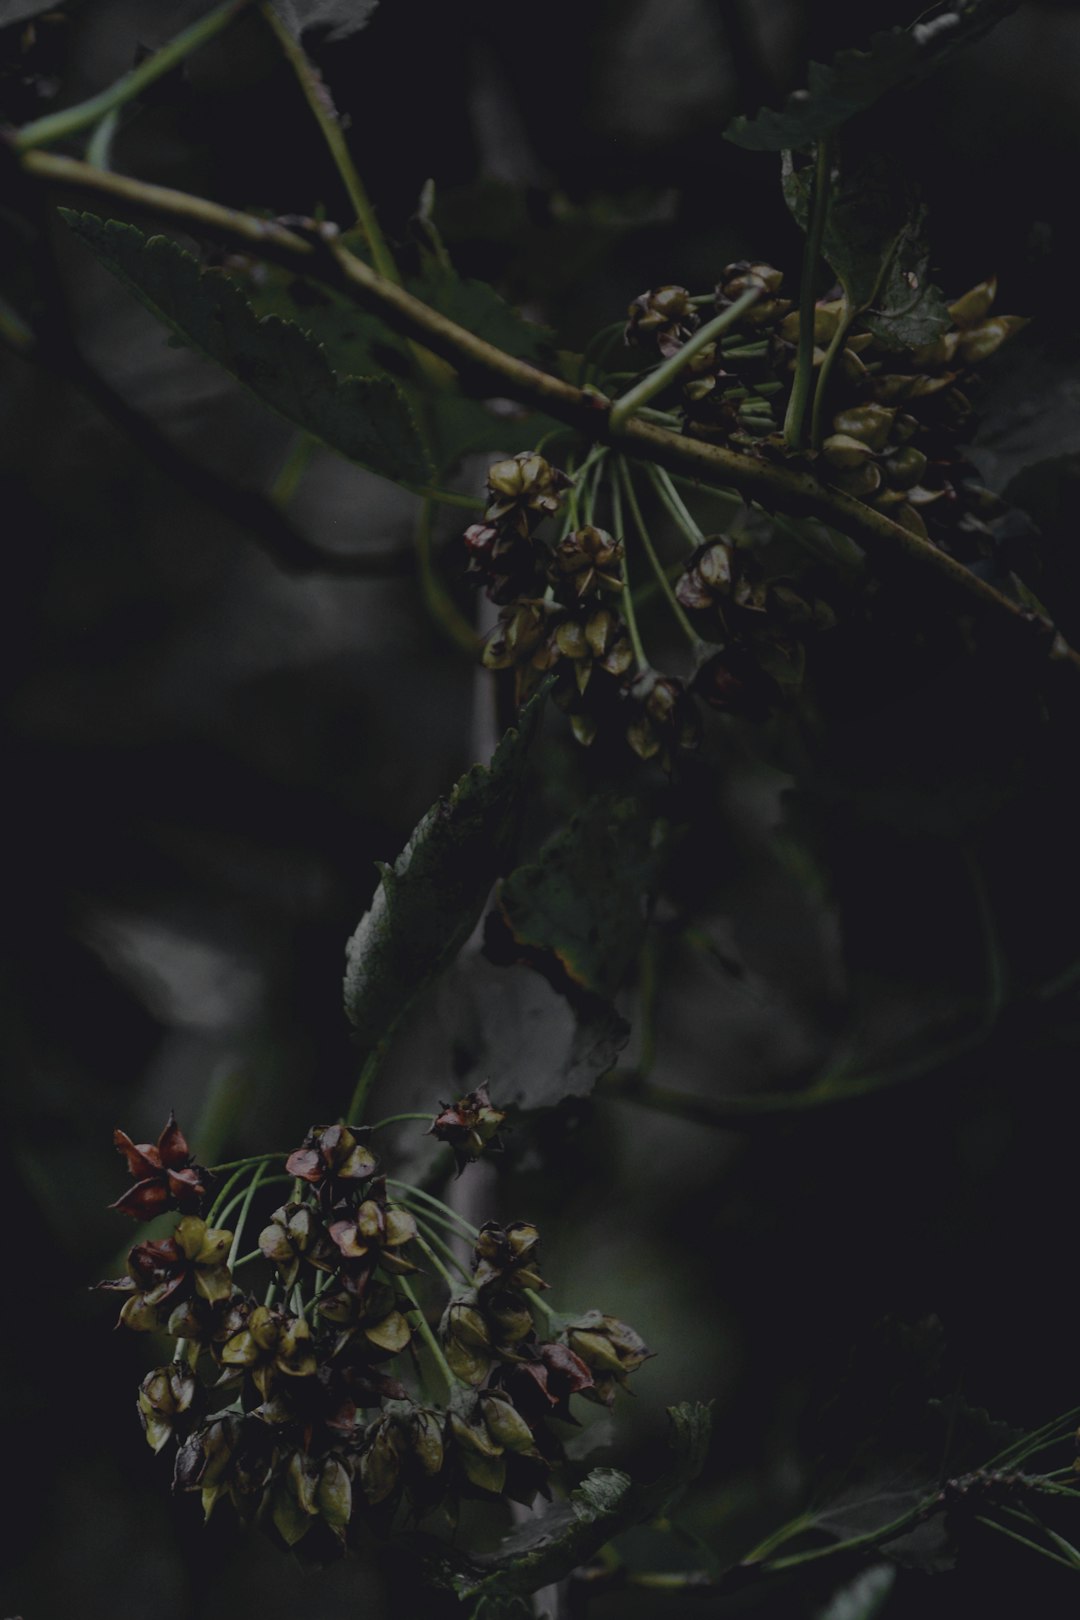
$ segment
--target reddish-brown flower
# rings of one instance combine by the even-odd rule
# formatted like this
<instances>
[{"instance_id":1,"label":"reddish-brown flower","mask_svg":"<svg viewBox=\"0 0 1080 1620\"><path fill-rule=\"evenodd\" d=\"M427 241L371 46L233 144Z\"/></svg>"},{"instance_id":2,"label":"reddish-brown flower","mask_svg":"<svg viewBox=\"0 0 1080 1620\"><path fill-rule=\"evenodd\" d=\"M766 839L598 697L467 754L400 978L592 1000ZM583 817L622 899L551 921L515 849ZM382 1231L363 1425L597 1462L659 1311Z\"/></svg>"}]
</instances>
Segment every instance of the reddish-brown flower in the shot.
<instances>
[{"instance_id":1,"label":"reddish-brown flower","mask_svg":"<svg viewBox=\"0 0 1080 1620\"><path fill-rule=\"evenodd\" d=\"M129 1174L134 1178L135 1185L110 1207L144 1222L169 1208L178 1208L183 1214L199 1214L207 1192L208 1172L194 1162L187 1142L177 1124L174 1113L170 1114L156 1144L136 1144L123 1130L114 1130L114 1144L125 1159Z\"/></svg>"}]
</instances>

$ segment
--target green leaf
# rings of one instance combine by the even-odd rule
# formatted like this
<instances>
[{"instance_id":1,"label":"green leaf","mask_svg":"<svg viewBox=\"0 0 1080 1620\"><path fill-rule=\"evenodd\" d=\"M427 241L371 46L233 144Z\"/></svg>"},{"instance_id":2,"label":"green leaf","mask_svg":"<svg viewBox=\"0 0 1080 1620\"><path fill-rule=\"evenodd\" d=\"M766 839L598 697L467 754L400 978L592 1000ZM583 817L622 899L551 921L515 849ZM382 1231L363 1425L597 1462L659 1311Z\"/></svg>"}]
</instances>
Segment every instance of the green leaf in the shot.
<instances>
[{"instance_id":1,"label":"green leaf","mask_svg":"<svg viewBox=\"0 0 1080 1620\"><path fill-rule=\"evenodd\" d=\"M552 357L554 335L551 330L528 320L507 302L488 284L480 280L460 277L455 271L431 255L427 255L421 274L408 280L408 290L439 313L515 357L527 360L537 365L544 364Z\"/></svg>"},{"instance_id":2,"label":"green leaf","mask_svg":"<svg viewBox=\"0 0 1080 1620\"><path fill-rule=\"evenodd\" d=\"M668 1409L673 1457L670 1467L651 1485L639 1485L619 1469L594 1469L572 1493L567 1503L557 1505L505 1538L494 1556L478 1561L476 1575L460 1575L453 1581L459 1596L504 1601L562 1580L615 1536L672 1508L703 1467L711 1434L712 1406L686 1403Z\"/></svg>"},{"instance_id":3,"label":"green leaf","mask_svg":"<svg viewBox=\"0 0 1080 1620\"><path fill-rule=\"evenodd\" d=\"M354 461L396 482L426 484L432 475L410 405L398 385L386 377L337 376L319 342L294 323L273 316L259 317L237 284L227 276L203 269L195 258L170 239L160 236L148 238L133 226L63 209L65 220L113 274L184 343L216 361L279 414Z\"/></svg>"},{"instance_id":4,"label":"green leaf","mask_svg":"<svg viewBox=\"0 0 1080 1620\"><path fill-rule=\"evenodd\" d=\"M835 1593L820 1615L820 1620L874 1620L886 1603L895 1581L897 1571L889 1564L878 1564L862 1572Z\"/></svg>"},{"instance_id":5,"label":"green leaf","mask_svg":"<svg viewBox=\"0 0 1080 1620\"><path fill-rule=\"evenodd\" d=\"M984 34L1017 6L1018 0L962 0L958 3L939 5L908 27L877 33L866 50L850 49L840 52L829 65L810 62L807 89L793 92L781 110L763 109L752 117L740 116L725 131L726 138L744 149L760 151L804 150L894 89L914 85L959 50Z\"/></svg>"},{"instance_id":6,"label":"green leaf","mask_svg":"<svg viewBox=\"0 0 1080 1620\"><path fill-rule=\"evenodd\" d=\"M915 192L896 165L880 152L859 153L850 142L842 144L835 162L822 245L823 255L834 271L854 311L865 311L861 322L890 347L901 348L930 343L952 324L944 296L929 278L929 252L924 239L925 212ZM796 168L790 154L785 154L782 167L784 197L798 224L806 229L813 165Z\"/></svg>"},{"instance_id":7,"label":"green leaf","mask_svg":"<svg viewBox=\"0 0 1080 1620\"><path fill-rule=\"evenodd\" d=\"M416 406L421 402L410 386L414 363L407 342L337 291L277 267L266 267L257 285L245 290L257 315L276 315L305 329L324 347L329 364L340 374L389 377ZM541 366L550 358L550 331L524 319L485 282L460 279L452 270L432 259L421 275L408 281L408 290L441 313L514 356ZM548 416L516 410L510 415L495 412L482 402L451 390L424 393L423 404L431 434L433 455L439 468L449 470L466 454L488 451L506 456L532 447L557 424ZM366 258L367 248L350 234L344 239L351 250Z\"/></svg>"},{"instance_id":8,"label":"green leaf","mask_svg":"<svg viewBox=\"0 0 1080 1620\"><path fill-rule=\"evenodd\" d=\"M665 853L666 825L647 816L636 799L601 796L590 801L544 847L536 863L520 866L502 883L500 908L517 945L553 958L574 985L608 1000L615 994L640 947L646 924L646 898L657 879Z\"/></svg>"},{"instance_id":9,"label":"green leaf","mask_svg":"<svg viewBox=\"0 0 1080 1620\"><path fill-rule=\"evenodd\" d=\"M546 688L539 690L521 712L517 728L505 733L488 766L475 766L459 781L448 798L440 799L423 817L392 867L385 866L371 905L348 943L344 988L345 1010L363 1046L372 1052L386 1040L419 992L441 972L471 933L513 842L525 765L546 696Z\"/></svg>"}]
</instances>

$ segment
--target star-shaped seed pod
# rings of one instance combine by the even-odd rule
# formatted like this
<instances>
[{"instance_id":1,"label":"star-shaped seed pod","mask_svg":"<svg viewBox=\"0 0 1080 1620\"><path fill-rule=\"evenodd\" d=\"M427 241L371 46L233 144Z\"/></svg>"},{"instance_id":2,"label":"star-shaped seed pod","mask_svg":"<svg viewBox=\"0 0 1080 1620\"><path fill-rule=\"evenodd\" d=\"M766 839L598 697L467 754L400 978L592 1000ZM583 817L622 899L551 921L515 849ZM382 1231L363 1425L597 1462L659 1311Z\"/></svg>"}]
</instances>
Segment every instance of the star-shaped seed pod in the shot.
<instances>
[{"instance_id":1,"label":"star-shaped seed pod","mask_svg":"<svg viewBox=\"0 0 1080 1620\"><path fill-rule=\"evenodd\" d=\"M601 606L581 617L567 618L561 621L553 633L551 644L558 655L569 661L579 693L584 693L595 668L616 677L623 676L633 663L633 649L621 617L607 607Z\"/></svg>"},{"instance_id":2,"label":"star-shaped seed pod","mask_svg":"<svg viewBox=\"0 0 1080 1620\"><path fill-rule=\"evenodd\" d=\"M730 593L733 575L732 545L725 537L720 537L708 541L694 553L676 584L675 595L683 607L693 611L708 611L716 608Z\"/></svg>"},{"instance_id":3,"label":"star-shaped seed pod","mask_svg":"<svg viewBox=\"0 0 1080 1620\"><path fill-rule=\"evenodd\" d=\"M594 1379L594 1390L582 1392L590 1398L609 1406L613 1403L617 1387L626 1387L628 1376L653 1355L636 1332L620 1320L593 1310L566 1327L565 1338L566 1346L586 1364Z\"/></svg>"},{"instance_id":4,"label":"star-shaped seed pod","mask_svg":"<svg viewBox=\"0 0 1080 1620\"><path fill-rule=\"evenodd\" d=\"M207 1519L222 1496L230 1499L243 1524L252 1521L266 1504L268 1493L282 1464L274 1429L253 1413L239 1414L230 1412L209 1420L196 1429L178 1451L174 1473L174 1490L200 1490L204 1514Z\"/></svg>"},{"instance_id":5,"label":"star-shaped seed pod","mask_svg":"<svg viewBox=\"0 0 1080 1620\"><path fill-rule=\"evenodd\" d=\"M365 1261L369 1269L379 1264L390 1272L401 1274L417 1272L420 1268L400 1252L403 1246L417 1237L417 1227L414 1218L407 1210L386 1202L384 1177L371 1186L371 1195L362 1202L353 1213L330 1223L327 1234L342 1258L348 1261Z\"/></svg>"},{"instance_id":6,"label":"star-shaped seed pod","mask_svg":"<svg viewBox=\"0 0 1080 1620\"><path fill-rule=\"evenodd\" d=\"M698 327L700 319L687 288L673 284L666 284L642 293L629 305L624 337L627 344L653 339L661 355L667 358L679 350Z\"/></svg>"},{"instance_id":7,"label":"star-shaped seed pod","mask_svg":"<svg viewBox=\"0 0 1080 1620\"><path fill-rule=\"evenodd\" d=\"M218 1359L224 1367L248 1374L263 1400L267 1399L279 1377L302 1378L315 1376L317 1365L310 1328L304 1318L260 1305L252 1309L245 1322L218 1350Z\"/></svg>"},{"instance_id":8,"label":"star-shaped seed pod","mask_svg":"<svg viewBox=\"0 0 1080 1620\"><path fill-rule=\"evenodd\" d=\"M758 261L740 260L728 264L722 271L716 290L716 306L719 313L752 288L762 296L742 314L742 323L752 327L775 323L784 317L792 307L791 301L777 296L783 281L783 273L769 264Z\"/></svg>"},{"instance_id":9,"label":"star-shaped seed pod","mask_svg":"<svg viewBox=\"0 0 1080 1620\"><path fill-rule=\"evenodd\" d=\"M459 1176L468 1164L478 1159L488 1146L496 1150L502 1147L498 1132L506 1117L505 1112L494 1107L485 1083L451 1104L443 1105L428 1133L452 1148Z\"/></svg>"},{"instance_id":10,"label":"star-shaped seed pod","mask_svg":"<svg viewBox=\"0 0 1080 1620\"><path fill-rule=\"evenodd\" d=\"M356 1274L344 1269L340 1277L341 1287L320 1295L317 1309L321 1318L342 1328L332 1352L334 1356L359 1354L364 1360L373 1362L391 1357L405 1348L411 1339L412 1333L391 1286L375 1279L372 1268L365 1268Z\"/></svg>"},{"instance_id":11,"label":"star-shaped seed pod","mask_svg":"<svg viewBox=\"0 0 1080 1620\"><path fill-rule=\"evenodd\" d=\"M526 539L545 517L556 514L561 507L564 492L572 482L567 475L534 452L524 452L495 463L488 470L487 481L490 498L485 513L486 521Z\"/></svg>"},{"instance_id":12,"label":"star-shaped seed pod","mask_svg":"<svg viewBox=\"0 0 1080 1620\"><path fill-rule=\"evenodd\" d=\"M658 675L655 671L647 670L630 687L629 698L633 706L633 714L626 731L627 740L638 757L645 760L658 756L667 765L675 749L691 750L698 745L701 735L700 716L683 683L672 677Z\"/></svg>"},{"instance_id":13,"label":"star-shaped seed pod","mask_svg":"<svg viewBox=\"0 0 1080 1620\"><path fill-rule=\"evenodd\" d=\"M543 1290L549 1287L538 1271L538 1247L540 1236L538 1229L530 1222L516 1221L503 1228L494 1222L487 1222L480 1230L474 1250L473 1286L478 1292L498 1283L499 1288Z\"/></svg>"},{"instance_id":14,"label":"star-shaped seed pod","mask_svg":"<svg viewBox=\"0 0 1080 1620\"><path fill-rule=\"evenodd\" d=\"M452 1298L444 1312L438 1331L444 1353L454 1375L468 1385L476 1387L483 1383L496 1360L490 1326L477 1306L475 1293Z\"/></svg>"},{"instance_id":15,"label":"star-shaped seed pod","mask_svg":"<svg viewBox=\"0 0 1080 1620\"><path fill-rule=\"evenodd\" d=\"M604 592L617 593L622 590L624 546L606 531L591 524L568 533L556 546L549 572L557 594L561 591L572 602L593 595L602 596Z\"/></svg>"},{"instance_id":16,"label":"star-shaped seed pod","mask_svg":"<svg viewBox=\"0 0 1080 1620\"><path fill-rule=\"evenodd\" d=\"M343 1546L352 1507L352 1487L349 1474L340 1458L330 1455L317 1461L299 1450L292 1450L284 1467L278 1472L270 1500L270 1516L275 1529L289 1547L296 1546L319 1521L323 1522Z\"/></svg>"},{"instance_id":17,"label":"star-shaped seed pod","mask_svg":"<svg viewBox=\"0 0 1080 1620\"><path fill-rule=\"evenodd\" d=\"M507 1390L516 1406L534 1427L548 1416L562 1422L576 1423L569 1406L571 1394L589 1395L595 1386L593 1376L585 1362L565 1344L546 1342L535 1346L533 1354L502 1365L492 1379L493 1386Z\"/></svg>"},{"instance_id":18,"label":"star-shaped seed pod","mask_svg":"<svg viewBox=\"0 0 1080 1620\"><path fill-rule=\"evenodd\" d=\"M122 1130L116 1129L113 1135L114 1144L122 1155L135 1184L110 1207L144 1222L171 1208L176 1208L187 1214L198 1214L203 1207L209 1180L208 1172L196 1164L174 1116L171 1112L156 1144L136 1143Z\"/></svg>"},{"instance_id":19,"label":"star-shaped seed pod","mask_svg":"<svg viewBox=\"0 0 1080 1620\"><path fill-rule=\"evenodd\" d=\"M288 1156L285 1166L287 1173L317 1186L324 1192L333 1190L335 1183L364 1180L375 1173L377 1162L367 1145L345 1125L311 1127L301 1147Z\"/></svg>"},{"instance_id":20,"label":"star-shaped seed pod","mask_svg":"<svg viewBox=\"0 0 1080 1620\"><path fill-rule=\"evenodd\" d=\"M136 1246L129 1252L126 1277L99 1283L100 1288L130 1294L120 1313L119 1322L135 1331L154 1331L161 1328L166 1308L171 1311L182 1299L195 1295L211 1303L227 1299L232 1294L232 1281L227 1261L233 1233L208 1227L198 1216L183 1217L171 1238L147 1241Z\"/></svg>"},{"instance_id":21,"label":"star-shaped seed pod","mask_svg":"<svg viewBox=\"0 0 1080 1620\"><path fill-rule=\"evenodd\" d=\"M140 1385L137 1403L138 1414L147 1442L155 1453L160 1452L175 1431L178 1422L191 1412L198 1390L196 1378L186 1363L175 1361L166 1366L155 1368L145 1376Z\"/></svg>"},{"instance_id":22,"label":"star-shaped seed pod","mask_svg":"<svg viewBox=\"0 0 1080 1620\"><path fill-rule=\"evenodd\" d=\"M260 1232L259 1247L263 1255L277 1267L279 1277L286 1290L293 1288L304 1261L321 1271L333 1271L338 1263L338 1254L317 1212L309 1204L287 1203L273 1213L270 1223Z\"/></svg>"}]
</instances>

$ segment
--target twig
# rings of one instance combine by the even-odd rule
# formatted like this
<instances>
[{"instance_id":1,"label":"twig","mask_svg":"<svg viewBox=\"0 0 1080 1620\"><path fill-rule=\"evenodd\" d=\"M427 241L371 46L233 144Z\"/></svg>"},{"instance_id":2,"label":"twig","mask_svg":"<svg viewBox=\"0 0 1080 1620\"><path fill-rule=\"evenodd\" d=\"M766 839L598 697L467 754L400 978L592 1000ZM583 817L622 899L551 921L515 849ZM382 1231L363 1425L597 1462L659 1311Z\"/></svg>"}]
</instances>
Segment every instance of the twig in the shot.
<instances>
[{"instance_id":1,"label":"twig","mask_svg":"<svg viewBox=\"0 0 1080 1620\"><path fill-rule=\"evenodd\" d=\"M456 367L463 388L484 395L496 391L566 422L591 441L613 444L625 453L722 488L732 488L769 509L778 509L796 517L815 517L859 543L878 567L911 567L936 577L940 587L997 626L1017 651L1080 676L1080 657L1048 620L1013 601L929 541L909 532L884 514L790 466L779 466L633 418L614 430L604 401L486 342L379 275L336 242L317 244L277 224L178 191L96 170L80 161L32 151L21 159L26 177L96 199L106 197L132 210L279 263L345 292L362 306L379 314L393 330L416 339Z\"/></svg>"}]
</instances>

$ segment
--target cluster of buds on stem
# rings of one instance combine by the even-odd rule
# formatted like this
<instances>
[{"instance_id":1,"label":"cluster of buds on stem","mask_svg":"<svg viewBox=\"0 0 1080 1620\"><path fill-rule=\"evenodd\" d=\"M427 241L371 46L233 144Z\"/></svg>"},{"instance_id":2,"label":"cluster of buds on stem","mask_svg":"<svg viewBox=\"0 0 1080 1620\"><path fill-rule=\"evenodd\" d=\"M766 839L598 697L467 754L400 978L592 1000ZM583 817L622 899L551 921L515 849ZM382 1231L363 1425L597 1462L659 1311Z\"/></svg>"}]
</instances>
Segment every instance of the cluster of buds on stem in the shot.
<instances>
[{"instance_id":1,"label":"cluster of buds on stem","mask_svg":"<svg viewBox=\"0 0 1080 1620\"><path fill-rule=\"evenodd\" d=\"M562 1323L543 1303L538 1230L526 1220L481 1228L467 1269L440 1234L459 1219L430 1193L403 1186L395 1201L372 1147L373 1133L339 1124L313 1127L293 1153L241 1161L223 1183L194 1163L173 1118L155 1147L115 1136L135 1183L115 1207L129 1214L182 1212L172 1235L135 1244L124 1277L98 1286L125 1294L119 1322L129 1329L175 1340L174 1356L146 1373L137 1392L138 1419L155 1454L175 1443L174 1488L199 1493L207 1516L225 1498L244 1523L258 1521L307 1557L328 1557L361 1536L389 1533L401 1514L413 1519L444 1509L454 1518L460 1497L533 1499L563 1455L552 1421L572 1421L570 1395L606 1402L649 1354L635 1332L597 1311ZM428 1133L450 1144L462 1166L495 1144L504 1117L483 1087L441 1108ZM241 1255L243 1227L254 1218L263 1222L255 1248ZM250 1263L264 1274L257 1294L240 1281ZM291 1182L286 1201L275 1204L270 1185ZM461 1274L462 1292L440 1254ZM277 1157L284 1173L266 1175Z\"/></svg>"}]
</instances>

